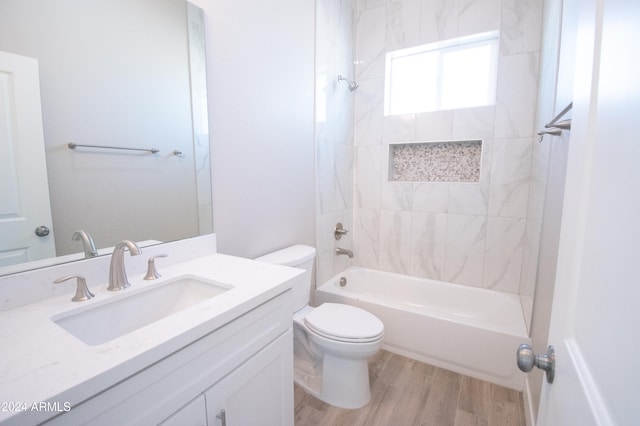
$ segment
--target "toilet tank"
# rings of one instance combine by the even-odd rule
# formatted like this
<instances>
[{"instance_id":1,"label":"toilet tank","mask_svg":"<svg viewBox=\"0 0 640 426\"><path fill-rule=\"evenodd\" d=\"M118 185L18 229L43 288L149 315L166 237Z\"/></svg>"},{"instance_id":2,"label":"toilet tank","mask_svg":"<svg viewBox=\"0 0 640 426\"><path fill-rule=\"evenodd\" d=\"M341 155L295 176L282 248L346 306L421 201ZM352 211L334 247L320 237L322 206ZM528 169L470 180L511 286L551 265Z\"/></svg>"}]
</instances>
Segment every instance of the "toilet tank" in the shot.
<instances>
[{"instance_id":1,"label":"toilet tank","mask_svg":"<svg viewBox=\"0 0 640 426\"><path fill-rule=\"evenodd\" d=\"M306 271L301 278L293 288L293 313L304 307L309 303L311 290L313 263L316 251L314 247L303 245L295 245L265 255L257 258L255 260L274 264L299 268Z\"/></svg>"}]
</instances>

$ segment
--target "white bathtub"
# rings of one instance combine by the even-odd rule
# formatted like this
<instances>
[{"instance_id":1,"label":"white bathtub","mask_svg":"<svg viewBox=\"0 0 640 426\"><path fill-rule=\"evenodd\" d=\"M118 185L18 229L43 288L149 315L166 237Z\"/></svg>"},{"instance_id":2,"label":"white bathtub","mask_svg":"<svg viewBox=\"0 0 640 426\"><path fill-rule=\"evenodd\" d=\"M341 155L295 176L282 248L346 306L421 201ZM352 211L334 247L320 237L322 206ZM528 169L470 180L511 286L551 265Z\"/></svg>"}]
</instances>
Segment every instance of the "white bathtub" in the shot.
<instances>
[{"instance_id":1,"label":"white bathtub","mask_svg":"<svg viewBox=\"0 0 640 426\"><path fill-rule=\"evenodd\" d=\"M352 267L317 288L315 294L316 303L333 302L349 304L360 307L374 314L383 321L385 328L384 349L424 362L520 391L524 388L525 374L519 371L516 364L516 349L520 343L530 343L527 333L519 297L515 294L448 283L362 268ZM342 288L339 283L341 277L346 277L347 285Z\"/></svg>"}]
</instances>

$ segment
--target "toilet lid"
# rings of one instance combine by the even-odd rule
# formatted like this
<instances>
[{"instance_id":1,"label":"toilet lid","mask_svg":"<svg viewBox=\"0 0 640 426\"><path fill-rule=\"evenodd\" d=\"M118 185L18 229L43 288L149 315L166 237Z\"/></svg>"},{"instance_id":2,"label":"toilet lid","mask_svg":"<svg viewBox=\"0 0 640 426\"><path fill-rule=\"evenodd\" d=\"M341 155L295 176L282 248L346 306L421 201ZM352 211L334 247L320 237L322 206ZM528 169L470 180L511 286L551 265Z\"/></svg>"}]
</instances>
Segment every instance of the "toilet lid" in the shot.
<instances>
[{"instance_id":1,"label":"toilet lid","mask_svg":"<svg viewBox=\"0 0 640 426\"><path fill-rule=\"evenodd\" d=\"M330 303L324 303L305 316L304 320L306 325L315 332L328 338L341 341L360 342L366 342L376 340L383 336L384 329L384 325L377 317L362 309L349 305Z\"/></svg>"}]
</instances>

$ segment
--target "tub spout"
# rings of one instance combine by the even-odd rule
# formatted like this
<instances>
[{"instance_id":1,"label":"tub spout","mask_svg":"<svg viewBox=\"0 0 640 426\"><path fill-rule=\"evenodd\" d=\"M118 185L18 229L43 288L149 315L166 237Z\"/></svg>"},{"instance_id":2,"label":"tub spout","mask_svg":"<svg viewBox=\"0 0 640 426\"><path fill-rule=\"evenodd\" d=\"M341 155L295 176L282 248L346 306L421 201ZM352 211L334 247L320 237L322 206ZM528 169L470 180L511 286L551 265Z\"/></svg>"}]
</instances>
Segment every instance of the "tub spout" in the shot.
<instances>
[{"instance_id":1,"label":"tub spout","mask_svg":"<svg viewBox=\"0 0 640 426\"><path fill-rule=\"evenodd\" d=\"M339 247L335 249L336 255L346 255L350 258L353 258L353 252L350 250L344 249Z\"/></svg>"}]
</instances>

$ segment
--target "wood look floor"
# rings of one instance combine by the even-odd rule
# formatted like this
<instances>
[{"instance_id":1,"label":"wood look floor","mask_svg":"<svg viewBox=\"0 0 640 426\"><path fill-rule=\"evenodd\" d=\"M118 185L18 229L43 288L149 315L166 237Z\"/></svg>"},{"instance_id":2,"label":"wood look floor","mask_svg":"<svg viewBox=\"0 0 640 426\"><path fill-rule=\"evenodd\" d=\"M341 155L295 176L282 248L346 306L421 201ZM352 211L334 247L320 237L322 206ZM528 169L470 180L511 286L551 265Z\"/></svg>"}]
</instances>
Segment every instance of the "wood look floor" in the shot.
<instances>
[{"instance_id":1,"label":"wood look floor","mask_svg":"<svg viewBox=\"0 0 640 426\"><path fill-rule=\"evenodd\" d=\"M328 405L308 394L299 385L294 386L295 426L314 426L318 425L337 426L343 425L348 426L444 426L448 425L459 426L525 426L522 396L519 392L442 369L385 351L381 351L369 361L369 371L372 397L369 403L362 408L355 410L342 409Z\"/></svg>"}]
</instances>

